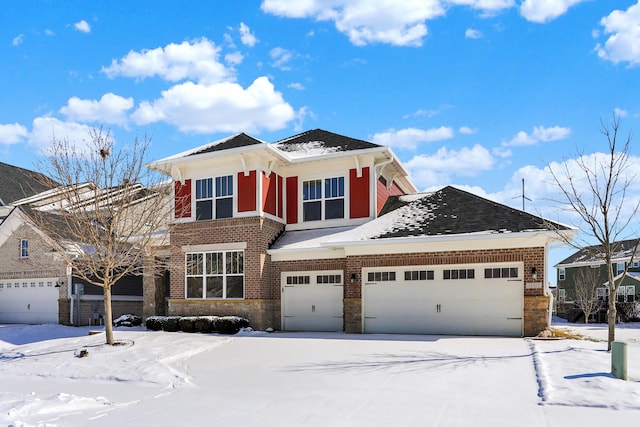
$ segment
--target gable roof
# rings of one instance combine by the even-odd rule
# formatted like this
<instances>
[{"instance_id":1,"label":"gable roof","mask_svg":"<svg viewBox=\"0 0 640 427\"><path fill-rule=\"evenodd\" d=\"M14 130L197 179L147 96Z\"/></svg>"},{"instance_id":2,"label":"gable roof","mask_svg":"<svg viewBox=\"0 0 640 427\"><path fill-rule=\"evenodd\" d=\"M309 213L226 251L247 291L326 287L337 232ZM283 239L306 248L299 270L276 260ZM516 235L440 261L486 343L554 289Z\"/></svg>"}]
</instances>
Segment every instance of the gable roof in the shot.
<instances>
[{"instance_id":1,"label":"gable roof","mask_svg":"<svg viewBox=\"0 0 640 427\"><path fill-rule=\"evenodd\" d=\"M15 201L50 189L59 184L53 182L49 185L45 184L49 179L43 174L4 163L0 161L0 205L9 205Z\"/></svg>"},{"instance_id":2,"label":"gable roof","mask_svg":"<svg viewBox=\"0 0 640 427\"><path fill-rule=\"evenodd\" d=\"M240 133L228 138L217 141L213 143L203 147L196 151L192 152L188 154L189 156L212 152L225 150L253 145L258 144L263 144L265 143L244 133Z\"/></svg>"},{"instance_id":3,"label":"gable roof","mask_svg":"<svg viewBox=\"0 0 640 427\"><path fill-rule=\"evenodd\" d=\"M593 264L601 264L603 261L603 250L602 245L594 245L592 246L584 247L558 263L556 266L560 266L576 264L582 264L586 265ZM638 238L632 239L614 242L613 245L615 246L612 261L618 261L627 260L631 257L633 250L636 246L639 240ZM637 258L640 254L636 254Z\"/></svg>"},{"instance_id":4,"label":"gable roof","mask_svg":"<svg viewBox=\"0 0 640 427\"><path fill-rule=\"evenodd\" d=\"M341 152L370 149L375 148L383 148L380 145L365 141L345 136L320 129L314 129L299 134L276 142L272 145L277 149L286 153L288 156L297 158L323 154Z\"/></svg>"}]
</instances>

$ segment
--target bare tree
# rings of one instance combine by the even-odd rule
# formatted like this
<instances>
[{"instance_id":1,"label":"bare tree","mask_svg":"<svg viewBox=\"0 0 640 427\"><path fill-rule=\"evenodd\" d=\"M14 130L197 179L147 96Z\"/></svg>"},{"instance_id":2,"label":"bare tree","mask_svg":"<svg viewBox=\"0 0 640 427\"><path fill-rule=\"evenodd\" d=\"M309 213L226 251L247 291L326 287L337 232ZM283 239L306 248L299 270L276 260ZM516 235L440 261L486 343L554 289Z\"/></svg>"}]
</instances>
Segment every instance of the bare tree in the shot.
<instances>
[{"instance_id":1,"label":"bare tree","mask_svg":"<svg viewBox=\"0 0 640 427\"><path fill-rule=\"evenodd\" d=\"M626 197L632 181L635 177L631 168L629 153L631 140L630 133L620 144L620 118L614 114L611 124L601 123L601 130L608 144L606 153L587 156L580 152L575 160L564 162L564 166L558 170L549 167L550 172L563 197L558 202L564 209L576 214L581 224L582 238L565 242L577 249L589 246L588 242L596 241L601 249L596 255L607 267L607 277L609 285L608 310L608 351L610 351L615 337L616 307L616 293L620 283L615 281L612 266L612 261L619 248L619 243L629 231L629 227L639 209L639 202ZM628 263L631 264L637 248L637 243L629 253Z\"/></svg>"},{"instance_id":2,"label":"bare tree","mask_svg":"<svg viewBox=\"0 0 640 427\"><path fill-rule=\"evenodd\" d=\"M82 145L53 137L48 154L40 166L41 172L62 185L57 189L56 202L46 210L31 209L33 220L59 243L58 250L73 271L73 275L89 283L103 288L105 313L106 343L112 346L115 342L113 336L111 294L113 285L127 275L142 274L145 261L154 257L154 251L168 242L167 233L163 233L168 225L170 187L161 183L161 177L145 167L145 157L150 141L136 139L133 144L117 148L110 134L100 129L94 129Z\"/></svg>"},{"instance_id":3,"label":"bare tree","mask_svg":"<svg viewBox=\"0 0 640 427\"><path fill-rule=\"evenodd\" d=\"M587 323L591 314L601 309L603 305L603 301L597 298L597 289L599 286L599 269L586 267L577 269L573 279L575 299L577 306L583 311L585 318L585 323Z\"/></svg>"}]
</instances>

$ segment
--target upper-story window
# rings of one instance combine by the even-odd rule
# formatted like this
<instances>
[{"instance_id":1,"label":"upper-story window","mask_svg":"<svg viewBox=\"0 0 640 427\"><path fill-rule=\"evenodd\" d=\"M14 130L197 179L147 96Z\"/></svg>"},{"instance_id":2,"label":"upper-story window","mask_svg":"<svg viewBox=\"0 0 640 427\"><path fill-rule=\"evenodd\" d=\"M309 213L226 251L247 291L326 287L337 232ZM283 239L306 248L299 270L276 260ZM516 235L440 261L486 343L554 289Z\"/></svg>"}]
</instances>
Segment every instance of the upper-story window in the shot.
<instances>
[{"instance_id":1,"label":"upper-story window","mask_svg":"<svg viewBox=\"0 0 640 427\"><path fill-rule=\"evenodd\" d=\"M26 239L22 239L20 242L20 257L23 258L28 258L29 256L29 241Z\"/></svg>"},{"instance_id":2,"label":"upper-story window","mask_svg":"<svg viewBox=\"0 0 640 427\"><path fill-rule=\"evenodd\" d=\"M344 177L334 177L331 178L311 180L303 182L303 221L313 221L344 218Z\"/></svg>"},{"instance_id":3,"label":"upper-story window","mask_svg":"<svg viewBox=\"0 0 640 427\"><path fill-rule=\"evenodd\" d=\"M558 280L562 281L565 280L566 274L565 268L559 268L558 271Z\"/></svg>"},{"instance_id":4,"label":"upper-story window","mask_svg":"<svg viewBox=\"0 0 640 427\"><path fill-rule=\"evenodd\" d=\"M196 220L204 220L226 218L231 218L233 214L233 175L215 177L215 188L213 187L214 182L213 178L198 179L195 183L196 187Z\"/></svg>"}]
</instances>

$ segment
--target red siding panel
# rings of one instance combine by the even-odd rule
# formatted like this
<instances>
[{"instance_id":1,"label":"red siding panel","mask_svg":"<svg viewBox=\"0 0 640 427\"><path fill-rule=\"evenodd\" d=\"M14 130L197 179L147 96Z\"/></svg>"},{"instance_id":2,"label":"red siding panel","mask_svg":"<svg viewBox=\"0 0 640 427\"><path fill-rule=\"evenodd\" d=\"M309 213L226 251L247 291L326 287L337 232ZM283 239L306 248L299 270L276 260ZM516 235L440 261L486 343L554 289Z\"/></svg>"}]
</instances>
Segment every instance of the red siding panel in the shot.
<instances>
[{"instance_id":1,"label":"red siding panel","mask_svg":"<svg viewBox=\"0 0 640 427\"><path fill-rule=\"evenodd\" d=\"M382 208L387 200L389 196L401 195L405 194L394 181L389 189L386 188L386 184L383 177L379 177L377 184L377 214L379 214Z\"/></svg>"},{"instance_id":2,"label":"red siding panel","mask_svg":"<svg viewBox=\"0 0 640 427\"><path fill-rule=\"evenodd\" d=\"M276 209L277 197L276 199L276 194L277 174L271 173L268 178L265 173L266 172L262 172L262 205L264 212L275 216L277 214Z\"/></svg>"},{"instance_id":3,"label":"red siding panel","mask_svg":"<svg viewBox=\"0 0 640 427\"><path fill-rule=\"evenodd\" d=\"M294 224L298 222L298 177L286 177L286 212L287 224Z\"/></svg>"},{"instance_id":4,"label":"red siding panel","mask_svg":"<svg viewBox=\"0 0 640 427\"><path fill-rule=\"evenodd\" d=\"M256 171L252 170L246 177L243 172L238 173L237 177L238 185L238 212L248 212L256 210L256 194L257 189L256 180Z\"/></svg>"},{"instance_id":5,"label":"red siding panel","mask_svg":"<svg viewBox=\"0 0 640 427\"><path fill-rule=\"evenodd\" d=\"M174 181L174 191L175 195L174 204L174 216L176 219L183 218L187 218L191 217L192 212L191 199L191 179L186 179L184 185L179 181Z\"/></svg>"},{"instance_id":6,"label":"red siding panel","mask_svg":"<svg viewBox=\"0 0 640 427\"><path fill-rule=\"evenodd\" d=\"M350 169L349 178L350 198L349 202L350 210L350 218L365 218L370 216L370 194L371 190L370 185L370 180L369 167L363 167L361 177L358 178L356 169Z\"/></svg>"},{"instance_id":7,"label":"red siding panel","mask_svg":"<svg viewBox=\"0 0 640 427\"><path fill-rule=\"evenodd\" d=\"M283 210L283 177L278 175L277 178L277 213L278 217L283 218L284 215Z\"/></svg>"}]
</instances>

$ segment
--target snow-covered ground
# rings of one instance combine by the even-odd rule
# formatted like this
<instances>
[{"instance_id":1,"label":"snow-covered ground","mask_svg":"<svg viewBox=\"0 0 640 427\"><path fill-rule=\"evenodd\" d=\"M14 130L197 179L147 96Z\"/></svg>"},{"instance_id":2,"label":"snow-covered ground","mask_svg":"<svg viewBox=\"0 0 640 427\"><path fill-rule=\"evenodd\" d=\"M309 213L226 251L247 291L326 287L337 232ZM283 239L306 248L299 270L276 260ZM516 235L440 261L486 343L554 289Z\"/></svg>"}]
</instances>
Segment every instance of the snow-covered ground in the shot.
<instances>
[{"instance_id":1,"label":"snow-covered ground","mask_svg":"<svg viewBox=\"0 0 640 427\"><path fill-rule=\"evenodd\" d=\"M628 343L629 382L611 377L610 354L606 352L606 326L565 324L554 326L600 341L570 339L541 341L527 339L480 337L359 335L332 333L284 333L244 332L234 336L155 332L139 328L117 328L116 338L122 345L106 347L103 334L89 335L91 329L50 325L30 326L0 325L0 426L280 426L559 426L638 425L640 418L640 324L619 325L617 339ZM76 357L84 349L88 357Z\"/></svg>"}]
</instances>

